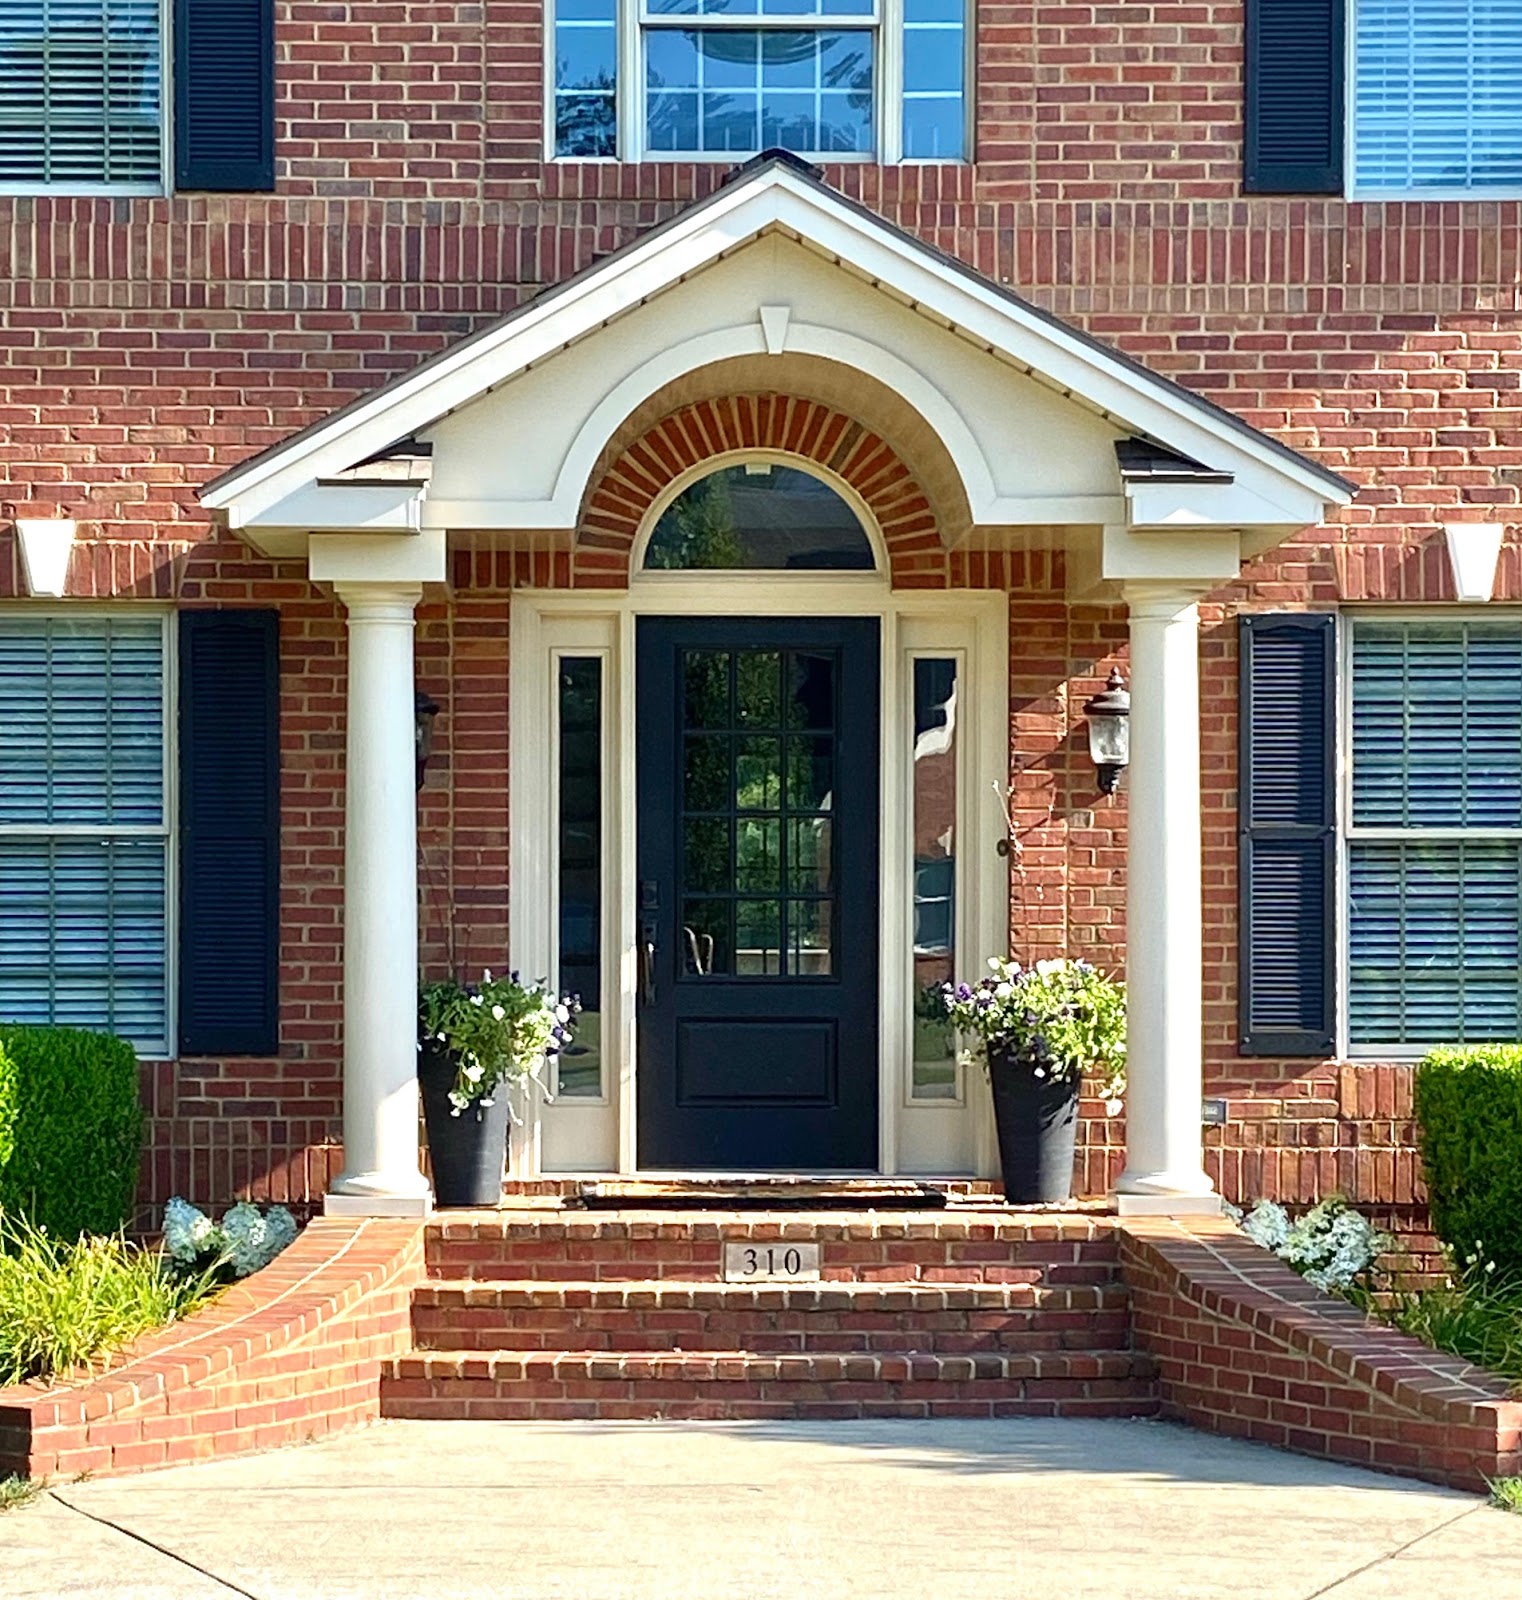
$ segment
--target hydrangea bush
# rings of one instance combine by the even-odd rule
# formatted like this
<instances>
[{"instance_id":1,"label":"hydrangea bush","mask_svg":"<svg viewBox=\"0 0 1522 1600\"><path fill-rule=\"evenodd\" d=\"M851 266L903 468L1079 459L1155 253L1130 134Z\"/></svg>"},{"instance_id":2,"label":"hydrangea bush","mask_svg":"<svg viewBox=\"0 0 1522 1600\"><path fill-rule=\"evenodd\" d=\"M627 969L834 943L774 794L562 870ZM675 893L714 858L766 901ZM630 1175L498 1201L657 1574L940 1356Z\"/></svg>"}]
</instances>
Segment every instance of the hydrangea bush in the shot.
<instances>
[{"instance_id":1,"label":"hydrangea bush","mask_svg":"<svg viewBox=\"0 0 1522 1600\"><path fill-rule=\"evenodd\" d=\"M419 998L419 1050L434 1048L450 1054L456 1062L456 1080L449 1097L453 1116L474 1105L490 1106L503 1082L539 1077L545 1067L571 1039L581 1006L578 996L555 994L544 982L524 982L516 971L497 979L486 969L479 984L447 979L422 985Z\"/></svg>"},{"instance_id":2,"label":"hydrangea bush","mask_svg":"<svg viewBox=\"0 0 1522 1600\"><path fill-rule=\"evenodd\" d=\"M232 1277L243 1278L265 1266L294 1240L298 1230L294 1217L284 1206L270 1206L266 1212L248 1201L231 1206L219 1223L181 1198L175 1197L166 1205L163 1232L165 1252L177 1272L187 1275L225 1268Z\"/></svg>"},{"instance_id":3,"label":"hydrangea bush","mask_svg":"<svg viewBox=\"0 0 1522 1600\"><path fill-rule=\"evenodd\" d=\"M974 1058L1003 1053L1031 1069L1035 1075L1075 1080L1090 1071L1102 1075L1101 1096L1113 1103L1124 1093L1126 1048L1125 994L1123 985L1084 960L1045 959L1026 969L1013 961L995 957L988 960L988 974L977 983L945 984L941 994L946 1013Z\"/></svg>"},{"instance_id":4,"label":"hydrangea bush","mask_svg":"<svg viewBox=\"0 0 1522 1600\"><path fill-rule=\"evenodd\" d=\"M1281 1205L1269 1200L1260 1201L1246 1217L1234 1208L1228 1208L1249 1238L1276 1255L1315 1286L1329 1292L1343 1292L1359 1286L1365 1287L1379 1256L1392 1247L1392 1241L1340 1197L1328 1197L1294 1220Z\"/></svg>"}]
</instances>

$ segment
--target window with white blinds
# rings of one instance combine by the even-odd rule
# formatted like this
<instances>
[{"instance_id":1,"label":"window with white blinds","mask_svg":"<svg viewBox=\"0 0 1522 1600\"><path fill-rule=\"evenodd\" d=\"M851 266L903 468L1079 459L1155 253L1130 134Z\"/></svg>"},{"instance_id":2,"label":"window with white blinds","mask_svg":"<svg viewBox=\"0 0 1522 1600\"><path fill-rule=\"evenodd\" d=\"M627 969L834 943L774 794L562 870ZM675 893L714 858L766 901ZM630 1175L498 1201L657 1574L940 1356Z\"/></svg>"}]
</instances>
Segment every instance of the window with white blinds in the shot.
<instances>
[{"instance_id":1,"label":"window with white blinds","mask_svg":"<svg viewBox=\"0 0 1522 1600\"><path fill-rule=\"evenodd\" d=\"M1522 192L1522 4L1517 0L1354 0L1353 167L1356 193L1370 195L1421 192Z\"/></svg>"},{"instance_id":2,"label":"window with white blinds","mask_svg":"<svg viewBox=\"0 0 1522 1600\"><path fill-rule=\"evenodd\" d=\"M167 913L168 857L165 744L165 623L162 615L33 615L0 612L0 1020L88 1027L118 1033L146 1052L168 1051Z\"/></svg>"},{"instance_id":3,"label":"window with white blinds","mask_svg":"<svg viewBox=\"0 0 1522 1600\"><path fill-rule=\"evenodd\" d=\"M161 0L0 0L0 187L95 186L156 190L161 186L163 93Z\"/></svg>"},{"instance_id":4,"label":"window with white blinds","mask_svg":"<svg viewBox=\"0 0 1522 1600\"><path fill-rule=\"evenodd\" d=\"M1351 803L1348 836L1349 1036L1355 1050L1522 1038L1522 716L1517 707L1522 678L1522 622L1450 622L1356 621L1351 642Z\"/></svg>"}]
</instances>

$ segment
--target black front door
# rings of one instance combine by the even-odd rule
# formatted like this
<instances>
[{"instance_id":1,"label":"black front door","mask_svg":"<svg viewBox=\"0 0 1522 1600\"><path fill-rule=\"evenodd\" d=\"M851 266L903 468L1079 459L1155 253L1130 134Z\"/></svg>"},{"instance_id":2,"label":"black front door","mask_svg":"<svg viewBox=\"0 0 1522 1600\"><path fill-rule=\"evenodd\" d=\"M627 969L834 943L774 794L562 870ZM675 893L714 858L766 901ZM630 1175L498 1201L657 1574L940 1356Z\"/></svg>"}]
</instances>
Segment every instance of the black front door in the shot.
<instances>
[{"instance_id":1,"label":"black front door","mask_svg":"<svg viewBox=\"0 0 1522 1600\"><path fill-rule=\"evenodd\" d=\"M640 985L638 1069L638 1158L645 1169L876 1170L877 1144L879 630L875 619L640 619L637 637L637 768Z\"/></svg>"}]
</instances>

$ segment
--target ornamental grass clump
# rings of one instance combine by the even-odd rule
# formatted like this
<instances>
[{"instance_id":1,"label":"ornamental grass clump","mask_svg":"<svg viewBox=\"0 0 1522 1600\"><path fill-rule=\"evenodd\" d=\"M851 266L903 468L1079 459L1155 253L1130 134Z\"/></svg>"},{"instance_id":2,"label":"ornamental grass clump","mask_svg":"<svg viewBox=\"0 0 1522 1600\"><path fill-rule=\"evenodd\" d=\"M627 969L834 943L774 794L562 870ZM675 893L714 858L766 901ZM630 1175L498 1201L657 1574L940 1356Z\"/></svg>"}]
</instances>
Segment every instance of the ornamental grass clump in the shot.
<instances>
[{"instance_id":1,"label":"ornamental grass clump","mask_svg":"<svg viewBox=\"0 0 1522 1600\"><path fill-rule=\"evenodd\" d=\"M1382 1314L1392 1325L1430 1345L1518 1383L1522 1383L1522 1278L1500 1271L1495 1259L1484 1256L1482 1240L1479 1248L1463 1257L1442 1286L1395 1294Z\"/></svg>"},{"instance_id":2,"label":"ornamental grass clump","mask_svg":"<svg viewBox=\"0 0 1522 1600\"><path fill-rule=\"evenodd\" d=\"M1126 1034L1124 986L1084 960L1050 959L1024 969L1014 961L995 957L988 960L988 974L977 983L946 984L941 991L945 1012L973 1058L1004 1057L1042 1077L1075 1081L1089 1072L1100 1076L1099 1094L1117 1109L1125 1084Z\"/></svg>"},{"instance_id":3,"label":"ornamental grass clump","mask_svg":"<svg viewBox=\"0 0 1522 1600\"><path fill-rule=\"evenodd\" d=\"M422 985L419 997L419 1050L442 1052L456 1063L455 1082L448 1095L454 1117L474 1105L491 1106L502 1085L527 1078L539 1079L547 1064L570 1042L581 1006L578 996L556 994L544 982L524 982L517 971L498 979L487 969L479 983L463 983L452 978Z\"/></svg>"},{"instance_id":4,"label":"ornamental grass clump","mask_svg":"<svg viewBox=\"0 0 1522 1600\"><path fill-rule=\"evenodd\" d=\"M138 1338L186 1316L220 1286L215 1274L180 1272L162 1252L135 1247L120 1234L68 1238L55 1235L21 1217L0 1215L0 1385L50 1377L100 1363Z\"/></svg>"}]
</instances>

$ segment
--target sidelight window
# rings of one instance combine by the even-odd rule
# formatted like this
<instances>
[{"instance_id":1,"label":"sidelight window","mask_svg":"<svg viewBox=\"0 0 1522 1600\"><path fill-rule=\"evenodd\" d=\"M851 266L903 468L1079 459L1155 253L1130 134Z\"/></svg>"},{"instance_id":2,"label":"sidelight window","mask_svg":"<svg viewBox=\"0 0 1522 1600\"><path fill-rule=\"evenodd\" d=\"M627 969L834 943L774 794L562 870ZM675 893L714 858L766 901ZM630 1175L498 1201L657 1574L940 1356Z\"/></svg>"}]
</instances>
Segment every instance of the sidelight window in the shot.
<instances>
[{"instance_id":1,"label":"sidelight window","mask_svg":"<svg viewBox=\"0 0 1522 1600\"><path fill-rule=\"evenodd\" d=\"M957 1093L955 1036L947 1023L940 990L956 973L956 898L958 782L957 658L945 656L925 656L912 659L914 728L912 790L913 865L913 1099L954 1099Z\"/></svg>"}]
</instances>

